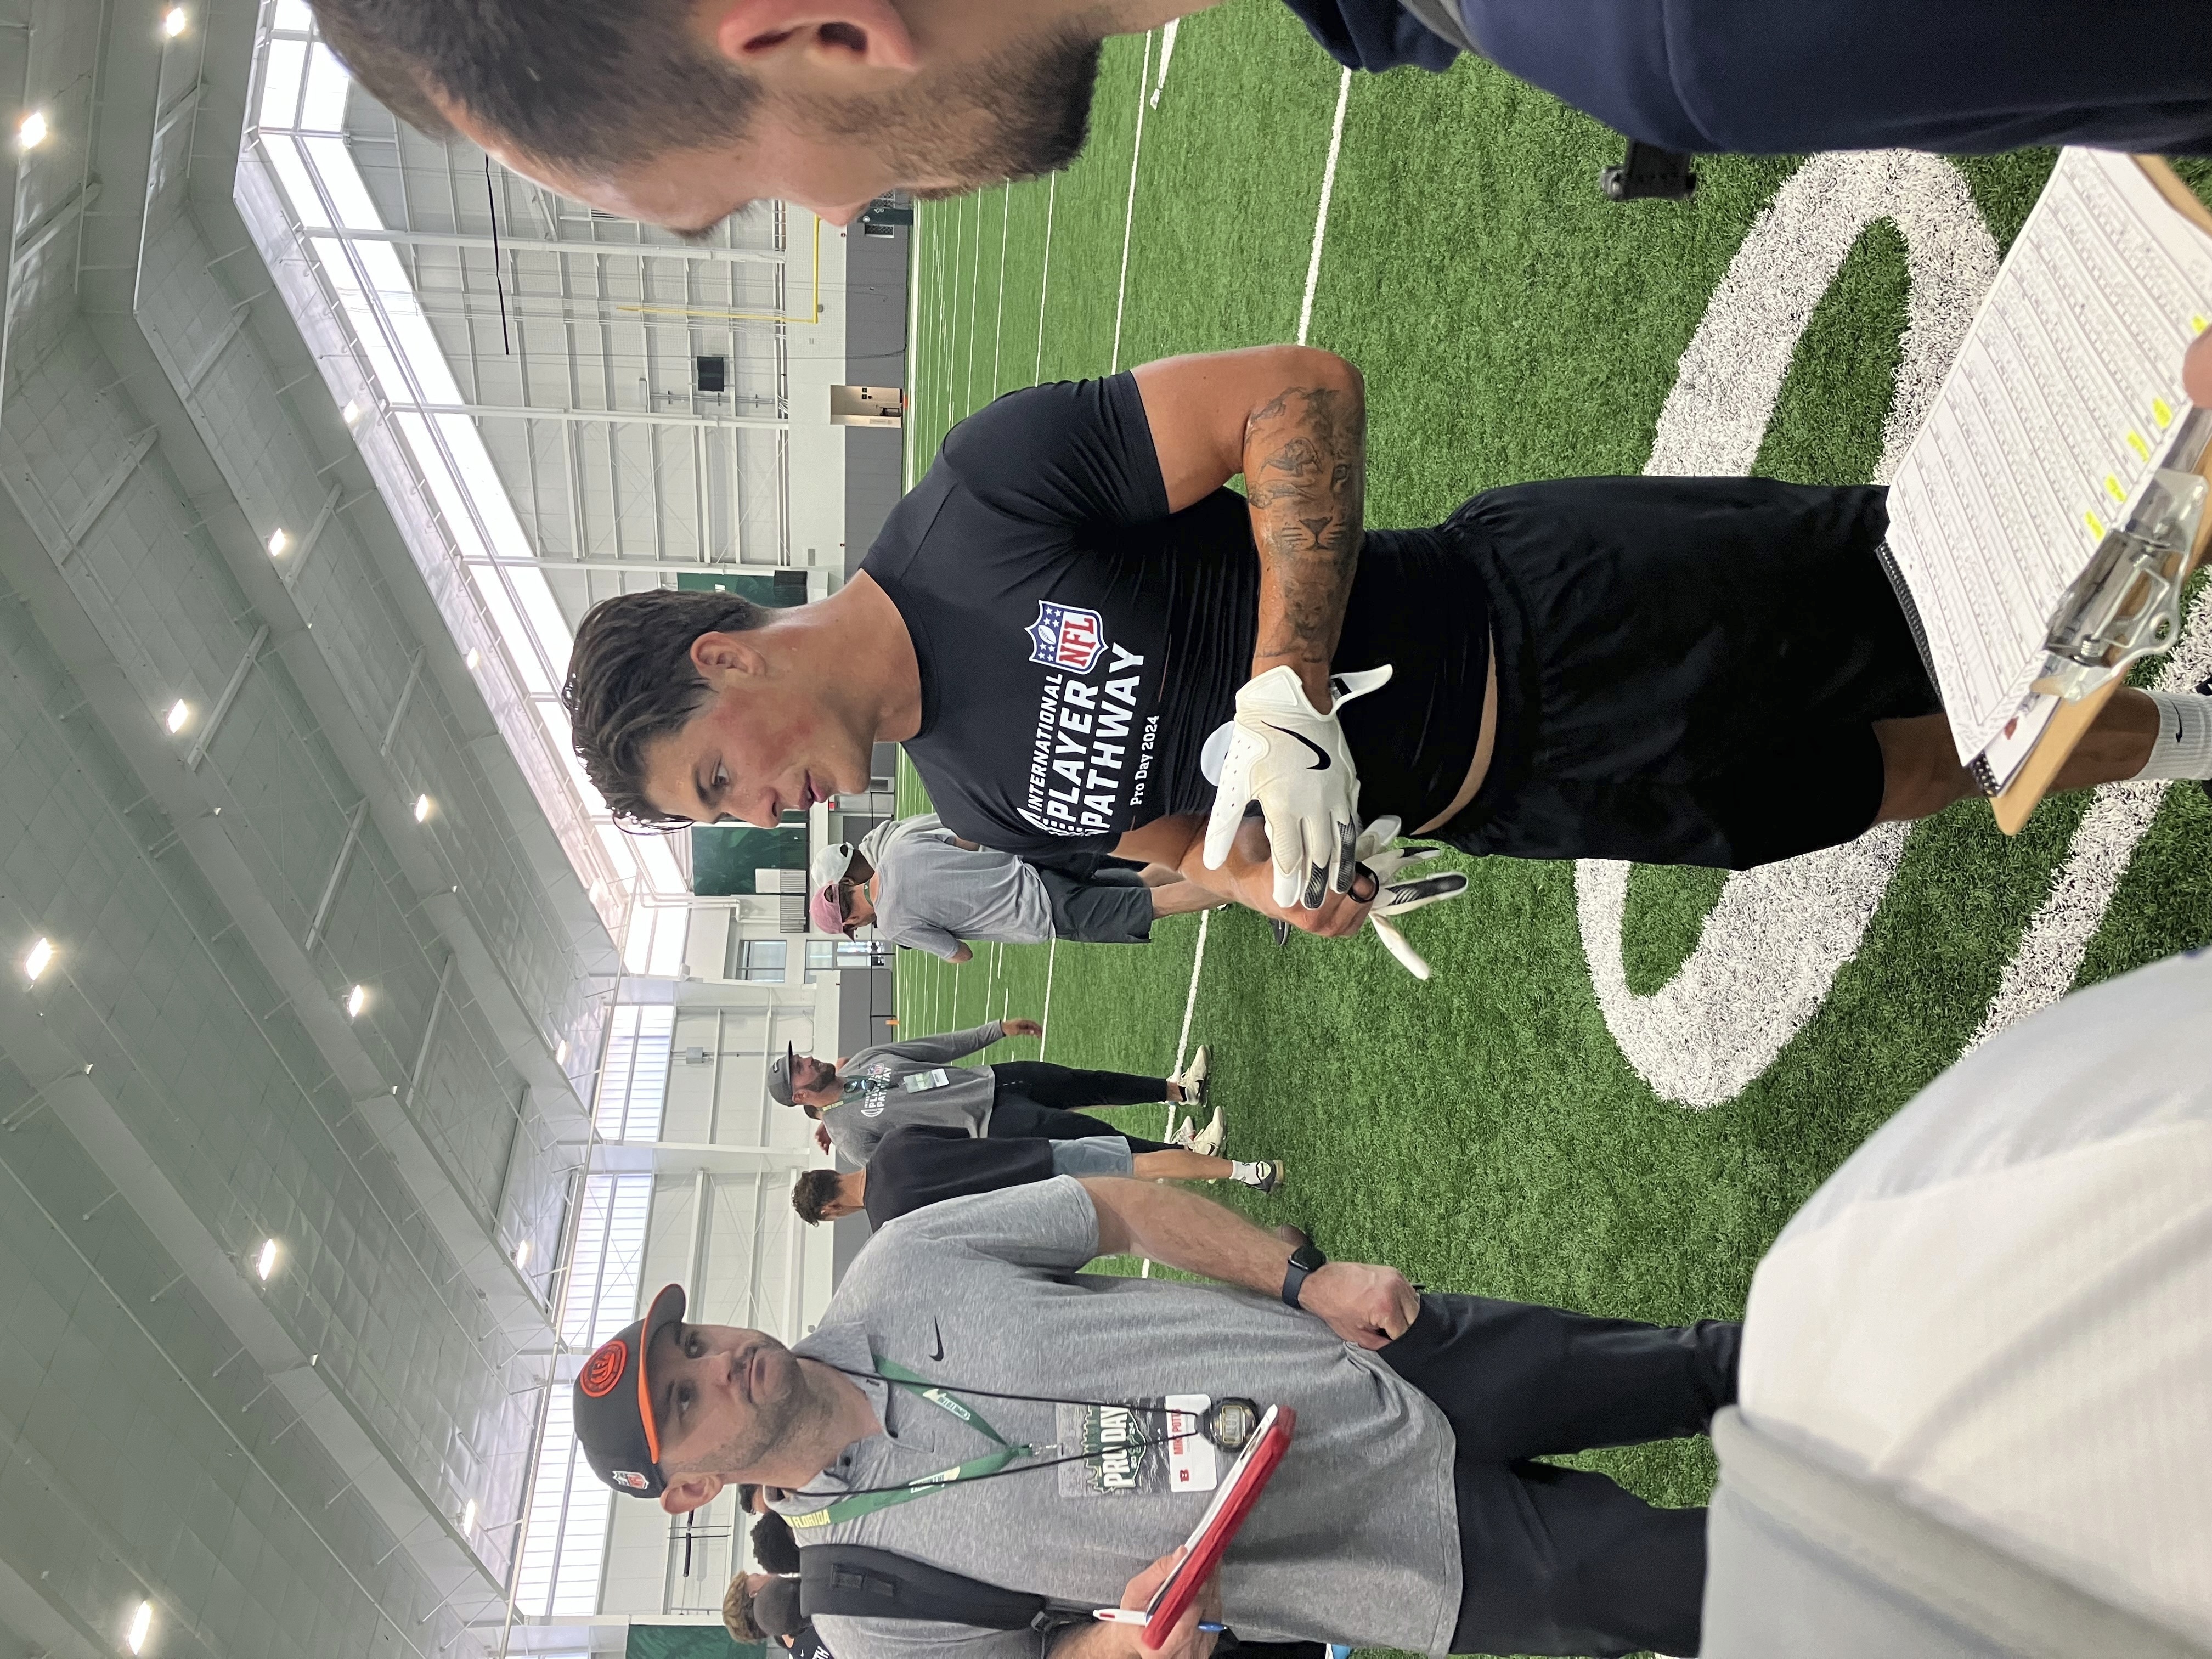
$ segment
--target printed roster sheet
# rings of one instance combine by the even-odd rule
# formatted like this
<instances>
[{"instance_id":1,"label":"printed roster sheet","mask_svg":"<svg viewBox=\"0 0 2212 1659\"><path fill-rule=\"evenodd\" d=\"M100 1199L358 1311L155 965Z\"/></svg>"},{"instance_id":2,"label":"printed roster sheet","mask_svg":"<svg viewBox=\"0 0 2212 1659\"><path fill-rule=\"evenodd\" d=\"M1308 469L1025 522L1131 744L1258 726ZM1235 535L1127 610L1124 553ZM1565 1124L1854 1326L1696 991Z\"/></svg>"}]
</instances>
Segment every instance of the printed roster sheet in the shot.
<instances>
[{"instance_id":1,"label":"printed roster sheet","mask_svg":"<svg viewBox=\"0 0 2212 1659\"><path fill-rule=\"evenodd\" d=\"M2133 159L2120 154L2068 149L1984 298L1932 411L1897 470L1889 496L1889 550L1912 595L1963 764L1980 757L1996 784L2016 772L2057 702L2032 693L2054 611L2112 527L2120 525L2172 441L2188 405L2179 380L2186 345L2212 319L2212 240L2170 204Z\"/></svg>"}]
</instances>

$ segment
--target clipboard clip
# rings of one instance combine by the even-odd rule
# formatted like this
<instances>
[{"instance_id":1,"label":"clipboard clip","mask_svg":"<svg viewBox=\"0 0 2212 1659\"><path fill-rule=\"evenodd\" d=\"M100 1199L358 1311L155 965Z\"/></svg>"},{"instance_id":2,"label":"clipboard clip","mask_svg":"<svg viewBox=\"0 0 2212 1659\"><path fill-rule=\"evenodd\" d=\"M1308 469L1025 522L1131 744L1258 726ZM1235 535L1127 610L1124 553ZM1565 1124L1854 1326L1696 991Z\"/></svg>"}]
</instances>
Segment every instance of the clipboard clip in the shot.
<instances>
[{"instance_id":1,"label":"clipboard clip","mask_svg":"<svg viewBox=\"0 0 2212 1659\"><path fill-rule=\"evenodd\" d=\"M2162 467L2150 475L2125 523L2106 532L2088 564L2062 597L2045 644L2045 662L2031 690L2074 702L2098 690L2142 657L2169 648L2180 637L2183 593L2197 529L2203 518L2209 492L2206 478L2190 470L2212 433L2212 421L2199 422L2195 410L2191 422L2203 429L2182 432ZM2196 452L2183 457L2184 444Z\"/></svg>"}]
</instances>

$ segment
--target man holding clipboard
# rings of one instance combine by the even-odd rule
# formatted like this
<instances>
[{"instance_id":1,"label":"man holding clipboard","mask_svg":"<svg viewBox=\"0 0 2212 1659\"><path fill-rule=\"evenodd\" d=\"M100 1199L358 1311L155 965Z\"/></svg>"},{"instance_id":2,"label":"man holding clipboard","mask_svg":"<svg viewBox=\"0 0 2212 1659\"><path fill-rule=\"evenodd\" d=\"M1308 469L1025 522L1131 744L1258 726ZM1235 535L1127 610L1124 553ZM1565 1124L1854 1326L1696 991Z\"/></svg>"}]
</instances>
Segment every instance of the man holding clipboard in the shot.
<instances>
[{"instance_id":1,"label":"man holding clipboard","mask_svg":"<svg viewBox=\"0 0 2212 1659\"><path fill-rule=\"evenodd\" d=\"M575 1427L592 1467L610 1486L682 1514L708 1504L732 1480L773 1485L802 1545L860 1546L1078 1608L1145 1608L1267 1409L1296 1413L1296 1435L1206 1589L1167 1632L1087 1619L1052 1634L1053 1659L1137 1656L1146 1638L1175 1659L1204 1659L1218 1623L1253 1641L1324 1640L1434 1652L1694 1653L1704 1581L1704 1511L1653 1509L1601 1475L1528 1460L1583 1449L1698 1433L1735 1393L1738 1327L1717 1321L1673 1329L1473 1297L1419 1294L1392 1267L1325 1261L1188 1193L1121 1178L1062 1178L932 1206L886 1226L852 1266L816 1329L791 1349L758 1332L686 1323L681 1288L655 1296L644 1317L592 1354L575 1385ZM1038 1659L1036 1631L823 1614L817 1626L839 1659L894 1659L924 1648L986 1659ZM1131 1251L1223 1282L1213 1285L1082 1274L1093 1256Z\"/></svg>"}]
</instances>

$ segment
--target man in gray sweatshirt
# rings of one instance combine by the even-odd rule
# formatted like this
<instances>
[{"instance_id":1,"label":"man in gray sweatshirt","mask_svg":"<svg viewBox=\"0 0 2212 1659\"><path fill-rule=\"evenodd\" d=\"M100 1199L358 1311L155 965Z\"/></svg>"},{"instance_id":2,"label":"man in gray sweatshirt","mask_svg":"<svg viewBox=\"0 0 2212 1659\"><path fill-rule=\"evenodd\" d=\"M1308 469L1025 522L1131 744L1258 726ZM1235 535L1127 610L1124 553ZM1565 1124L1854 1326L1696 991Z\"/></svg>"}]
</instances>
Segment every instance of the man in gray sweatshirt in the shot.
<instances>
[{"instance_id":1,"label":"man in gray sweatshirt","mask_svg":"<svg viewBox=\"0 0 2212 1659\"><path fill-rule=\"evenodd\" d=\"M1074 1108L1168 1102L1199 1107L1206 1097L1205 1050L1201 1048L1184 1073L1173 1079L1076 1069L1036 1060L965 1066L954 1063L1008 1036L1042 1036L1038 1023L1019 1018L864 1048L839 1064L797 1054L793 1045L769 1066L769 1092L779 1103L797 1105L819 1121L830 1143L854 1164L866 1165L884 1133L903 1125L925 1124L958 1127L975 1137L1075 1139L1122 1132ZM1133 1153L1168 1150L1168 1144L1124 1134Z\"/></svg>"}]
</instances>

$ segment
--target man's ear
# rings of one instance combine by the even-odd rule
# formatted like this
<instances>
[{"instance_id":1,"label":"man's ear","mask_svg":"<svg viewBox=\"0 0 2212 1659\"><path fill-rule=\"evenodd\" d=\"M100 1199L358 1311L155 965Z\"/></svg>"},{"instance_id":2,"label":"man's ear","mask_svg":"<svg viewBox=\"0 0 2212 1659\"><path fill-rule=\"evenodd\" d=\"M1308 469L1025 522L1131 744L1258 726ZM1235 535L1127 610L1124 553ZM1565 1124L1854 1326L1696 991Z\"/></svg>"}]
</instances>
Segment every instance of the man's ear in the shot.
<instances>
[{"instance_id":1,"label":"man's ear","mask_svg":"<svg viewBox=\"0 0 2212 1659\"><path fill-rule=\"evenodd\" d=\"M681 1477L667 1484L659 1498L660 1506L671 1516L687 1514L702 1508L712 1501L724 1487L725 1483L720 1476L711 1474L693 1474Z\"/></svg>"},{"instance_id":2,"label":"man's ear","mask_svg":"<svg viewBox=\"0 0 2212 1659\"><path fill-rule=\"evenodd\" d=\"M767 663L748 631L703 633L693 641L689 654L692 665L711 685L718 685L721 678L732 672L750 676L763 672Z\"/></svg>"},{"instance_id":3,"label":"man's ear","mask_svg":"<svg viewBox=\"0 0 2212 1659\"><path fill-rule=\"evenodd\" d=\"M918 66L915 41L891 0L720 0L710 13L713 45L733 67L754 70L779 57L799 57L832 68L854 67L910 71Z\"/></svg>"}]
</instances>

